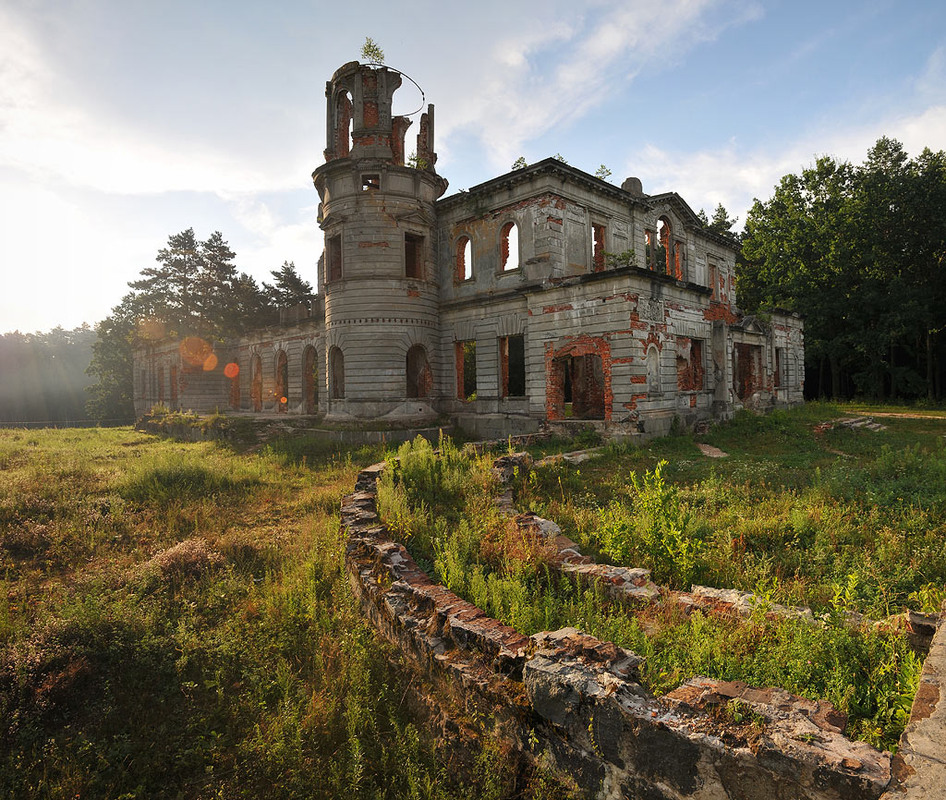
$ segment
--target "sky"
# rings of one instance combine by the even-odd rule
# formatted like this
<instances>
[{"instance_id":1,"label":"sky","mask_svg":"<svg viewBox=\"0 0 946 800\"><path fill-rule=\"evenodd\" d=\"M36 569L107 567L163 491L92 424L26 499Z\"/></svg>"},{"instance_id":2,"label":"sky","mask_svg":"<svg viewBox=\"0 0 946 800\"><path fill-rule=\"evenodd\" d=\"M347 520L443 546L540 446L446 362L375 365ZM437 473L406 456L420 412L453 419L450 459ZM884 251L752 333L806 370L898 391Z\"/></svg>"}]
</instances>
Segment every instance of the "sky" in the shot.
<instances>
[{"instance_id":1,"label":"sky","mask_svg":"<svg viewBox=\"0 0 946 800\"><path fill-rule=\"evenodd\" d=\"M219 230L237 255L236 265L262 282L287 259L312 283L323 242L316 220L318 197L310 179L325 146L325 82L340 65L359 58L366 36L383 48L386 64L413 78L436 109L437 171L451 182L448 195L505 173L520 155L530 163L559 154L572 165L592 173L603 163L615 184L637 175L648 195L675 190L697 211L722 203L741 225L754 198L768 199L781 176L809 167L822 154L861 164L873 142L885 135L901 140L909 155L946 148L946 4L939 0L549 0L536 2L425 0L343 3L314 0L0 0L0 332L71 328L105 318L172 235L192 227L200 240ZM407 82L395 95L395 114L420 108L421 93Z\"/></svg>"}]
</instances>

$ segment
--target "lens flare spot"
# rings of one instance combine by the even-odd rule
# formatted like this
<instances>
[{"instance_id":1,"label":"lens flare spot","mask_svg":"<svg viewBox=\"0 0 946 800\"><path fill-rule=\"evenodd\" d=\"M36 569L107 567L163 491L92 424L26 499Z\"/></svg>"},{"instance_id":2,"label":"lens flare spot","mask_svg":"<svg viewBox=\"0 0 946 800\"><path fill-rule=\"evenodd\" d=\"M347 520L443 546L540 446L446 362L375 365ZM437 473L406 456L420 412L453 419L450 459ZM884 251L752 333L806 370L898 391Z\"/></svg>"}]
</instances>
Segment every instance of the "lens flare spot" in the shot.
<instances>
[{"instance_id":1,"label":"lens flare spot","mask_svg":"<svg viewBox=\"0 0 946 800\"><path fill-rule=\"evenodd\" d=\"M286 404L288 401L287 397L284 396L280 398L279 402L282 404Z\"/></svg>"},{"instance_id":2,"label":"lens flare spot","mask_svg":"<svg viewBox=\"0 0 946 800\"><path fill-rule=\"evenodd\" d=\"M229 379L235 378L239 375L240 369L238 364L234 362L230 362L224 366L224 375Z\"/></svg>"},{"instance_id":3,"label":"lens flare spot","mask_svg":"<svg viewBox=\"0 0 946 800\"><path fill-rule=\"evenodd\" d=\"M213 348L209 343L199 337L191 336L183 339L179 346L179 350L182 360L188 365L194 367L200 367L205 364L209 356L213 355Z\"/></svg>"},{"instance_id":4,"label":"lens flare spot","mask_svg":"<svg viewBox=\"0 0 946 800\"><path fill-rule=\"evenodd\" d=\"M204 371L213 371L217 367L218 363L218 359L217 355L211 352L205 359L202 366Z\"/></svg>"}]
</instances>

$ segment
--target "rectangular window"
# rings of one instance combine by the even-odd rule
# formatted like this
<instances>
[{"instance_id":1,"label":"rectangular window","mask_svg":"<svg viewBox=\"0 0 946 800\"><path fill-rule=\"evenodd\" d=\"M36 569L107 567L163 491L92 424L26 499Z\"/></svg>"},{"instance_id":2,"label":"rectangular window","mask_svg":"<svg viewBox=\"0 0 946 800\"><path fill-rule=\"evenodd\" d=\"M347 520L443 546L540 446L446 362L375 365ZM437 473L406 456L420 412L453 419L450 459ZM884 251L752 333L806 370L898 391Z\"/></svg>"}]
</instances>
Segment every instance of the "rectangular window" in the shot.
<instances>
[{"instance_id":1,"label":"rectangular window","mask_svg":"<svg viewBox=\"0 0 946 800\"><path fill-rule=\"evenodd\" d=\"M774 386L775 388L779 388L786 384L785 376L786 360L784 354L784 348L775 348L775 363Z\"/></svg>"},{"instance_id":2,"label":"rectangular window","mask_svg":"<svg viewBox=\"0 0 946 800\"><path fill-rule=\"evenodd\" d=\"M424 237L409 233L405 233L405 277L422 280L424 277Z\"/></svg>"},{"instance_id":3,"label":"rectangular window","mask_svg":"<svg viewBox=\"0 0 946 800\"><path fill-rule=\"evenodd\" d=\"M606 230L604 225L592 224L593 240L593 268L595 272L603 271L605 267L605 236Z\"/></svg>"},{"instance_id":4,"label":"rectangular window","mask_svg":"<svg viewBox=\"0 0 946 800\"><path fill-rule=\"evenodd\" d=\"M500 338L500 360L503 397L524 397L526 393L525 386L525 359L524 336L520 335Z\"/></svg>"},{"instance_id":5,"label":"rectangular window","mask_svg":"<svg viewBox=\"0 0 946 800\"><path fill-rule=\"evenodd\" d=\"M341 279L342 275L342 248L341 235L337 235L330 238L328 242L328 280L333 281Z\"/></svg>"},{"instance_id":6,"label":"rectangular window","mask_svg":"<svg viewBox=\"0 0 946 800\"><path fill-rule=\"evenodd\" d=\"M362 177L362 190L365 191L380 190L380 174L364 174Z\"/></svg>"},{"instance_id":7,"label":"rectangular window","mask_svg":"<svg viewBox=\"0 0 946 800\"><path fill-rule=\"evenodd\" d=\"M462 400L471 400L475 399L477 387L476 362L476 340L471 340L456 342L457 397Z\"/></svg>"},{"instance_id":8,"label":"rectangular window","mask_svg":"<svg viewBox=\"0 0 946 800\"><path fill-rule=\"evenodd\" d=\"M655 267L654 233L649 230L645 230L645 265L647 269L653 270Z\"/></svg>"}]
</instances>

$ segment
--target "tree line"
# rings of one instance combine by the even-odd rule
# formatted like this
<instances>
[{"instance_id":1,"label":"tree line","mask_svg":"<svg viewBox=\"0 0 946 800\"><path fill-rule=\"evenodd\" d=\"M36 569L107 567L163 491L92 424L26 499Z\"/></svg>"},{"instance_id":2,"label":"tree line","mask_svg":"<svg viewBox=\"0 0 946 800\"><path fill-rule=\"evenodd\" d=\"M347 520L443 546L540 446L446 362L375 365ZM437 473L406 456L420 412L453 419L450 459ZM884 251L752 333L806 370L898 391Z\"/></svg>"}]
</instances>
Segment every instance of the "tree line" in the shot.
<instances>
[{"instance_id":1,"label":"tree line","mask_svg":"<svg viewBox=\"0 0 946 800\"><path fill-rule=\"evenodd\" d=\"M129 283L130 291L103 321L96 326L97 337L88 371L97 379L90 389L88 409L93 418L133 418L133 348L137 343L171 337L198 336L212 342L219 342L277 322L280 308L300 304L310 307L315 297L312 285L300 277L293 262L284 262L280 269L271 271L273 282L259 285L249 273L238 271L235 263L236 255L219 232L214 232L205 241L197 240L193 227L168 237L167 246L157 252L155 266L143 268L138 279Z\"/></svg>"},{"instance_id":2,"label":"tree line","mask_svg":"<svg viewBox=\"0 0 946 800\"><path fill-rule=\"evenodd\" d=\"M869 151L866 160L859 166L824 155L810 168L783 177L769 200L753 202L741 239L742 257L737 267L738 297L746 312L763 313L777 307L799 312L805 317L806 395L811 396L940 401L944 398L946 357L946 152L927 149L911 160L900 142L883 136Z\"/></svg>"},{"instance_id":3,"label":"tree line","mask_svg":"<svg viewBox=\"0 0 946 800\"><path fill-rule=\"evenodd\" d=\"M23 334L17 331L0 334L0 424L14 424L30 422L40 424L70 425L88 420L86 409L87 390L93 380L86 372L97 336L95 331L87 325L70 330L59 327L45 333L40 332Z\"/></svg>"}]
</instances>

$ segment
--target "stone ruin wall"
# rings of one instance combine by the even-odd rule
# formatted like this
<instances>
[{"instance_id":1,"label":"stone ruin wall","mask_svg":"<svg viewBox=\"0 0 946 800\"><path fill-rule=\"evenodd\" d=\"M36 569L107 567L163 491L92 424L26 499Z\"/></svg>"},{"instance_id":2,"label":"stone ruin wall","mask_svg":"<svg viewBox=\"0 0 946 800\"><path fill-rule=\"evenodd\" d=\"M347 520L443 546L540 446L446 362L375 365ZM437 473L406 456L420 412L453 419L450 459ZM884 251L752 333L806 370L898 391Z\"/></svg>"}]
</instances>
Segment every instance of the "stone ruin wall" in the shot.
<instances>
[{"instance_id":1,"label":"stone ruin wall","mask_svg":"<svg viewBox=\"0 0 946 800\"><path fill-rule=\"evenodd\" d=\"M946 624L936 629L937 619L915 620L918 634L933 638L910 721L896 757L842 736L844 718L829 703L809 701L779 689L754 689L742 683L695 677L663 697L653 696L638 683L638 655L570 628L526 637L435 583L420 569L404 547L391 539L376 509L376 482L385 465L379 464L361 471L354 492L343 500L341 518L347 536L346 565L354 592L369 620L424 677L440 713L469 720L490 720L490 732L480 721L476 735L497 735L524 765L547 767L594 798L642 797L651 800L724 800L853 800L863 798L930 800L946 796L946 702L941 701L946 672ZM517 525L551 545L553 567L589 580L601 580L612 596L653 601L660 593L646 570L600 565L582 555L552 522L525 513L516 517ZM740 593L696 587L676 599L698 606L744 610L751 599ZM718 712L734 699L748 705L757 724L736 724ZM522 456L497 458L494 471L506 482L525 462ZM507 514L515 514L509 489L496 502ZM444 727L455 734L465 723L452 720ZM776 607L774 613L805 613Z\"/></svg>"}]
</instances>

